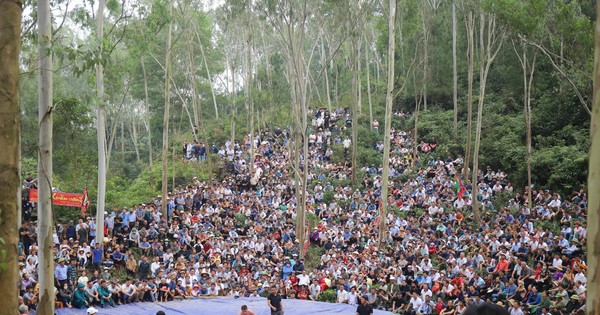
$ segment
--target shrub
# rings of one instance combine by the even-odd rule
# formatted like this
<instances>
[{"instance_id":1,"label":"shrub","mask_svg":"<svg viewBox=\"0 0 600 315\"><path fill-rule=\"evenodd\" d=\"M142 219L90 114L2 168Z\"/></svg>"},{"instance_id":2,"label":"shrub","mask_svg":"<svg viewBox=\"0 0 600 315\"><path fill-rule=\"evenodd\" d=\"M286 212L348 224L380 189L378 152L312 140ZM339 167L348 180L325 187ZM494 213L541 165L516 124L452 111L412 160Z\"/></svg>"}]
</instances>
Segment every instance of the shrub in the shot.
<instances>
[{"instance_id":1,"label":"shrub","mask_svg":"<svg viewBox=\"0 0 600 315\"><path fill-rule=\"evenodd\" d=\"M336 290L332 289L329 289L322 292L321 293L318 300L322 302L326 302L335 303L336 301L337 293L336 295Z\"/></svg>"}]
</instances>

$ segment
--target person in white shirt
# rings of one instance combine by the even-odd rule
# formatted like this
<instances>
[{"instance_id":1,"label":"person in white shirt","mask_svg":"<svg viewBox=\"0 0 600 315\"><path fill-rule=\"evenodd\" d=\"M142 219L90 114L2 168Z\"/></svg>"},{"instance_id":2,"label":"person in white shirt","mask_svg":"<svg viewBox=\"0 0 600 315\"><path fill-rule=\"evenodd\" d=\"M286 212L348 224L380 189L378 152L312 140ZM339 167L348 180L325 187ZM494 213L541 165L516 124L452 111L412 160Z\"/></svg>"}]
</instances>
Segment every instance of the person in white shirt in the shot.
<instances>
[{"instance_id":1,"label":"person in white shirt","mask_svg":"<svg viewBox=\"0 0 600 315\"><path fill-rule=\"evenodd\" d=\"M320 286L317 279L314 279L312 284L309 287L309 299L314 301L318 300L319 296L321 291Z\"/></svg>"},{"instance_id":2,"label":"person in white shirt","mask_svg":"<svg viewBox=\"0 0 600 315\"><path fill-rule=\"evenodd\" d=\"M587 279L585 274L581 271L579 271L574 277L574 281L577 282L579 282L584 285L587 283Z\"/></svg>"},{"instance_id":3,"label":"person in white shirt","mask_svg":"<svg viewBox=\"0 0 600 315\"><path fill-rule=\"evenodd\" d=\"M337 303L348 303L348 293L345 289L343 285L339 285L339 287L337 293Z\"/></svg>"},{"instance_id":4,"label":"person in white shirt","mask_svg":"<svg viewBox=\"0 0 600 315\"><path fill-rule=\"evenodd\" d=\"M413 296L411 298L409 302L411 303L414 313L415 311L416 313L421 306L423 302L423 301L416 292L413 292Z\"/></svg>"},{"instance_id":5,"label":"person in white shirt","mask_svg":"<svg viewBox=\"0 0 600 315\"><path fill-rule=\"evenodd\" d=\"M303 271L302 274L298 275L298 285L301 286L303 285L308 286L310 280L308 275L306 275L306 271Z\"/></svg>"},{"instance_id":6,"label":"person in white shirt","mask_svg":"<svg viewBox=\"0 0 600 315\"><path fill-rule=\"evenodd\" d=\"M357 305L358 297L358 295L356 291L356 287L352 287L350 292L347 293L348 304L351 305Z\"/></svg>"}]
</instances>

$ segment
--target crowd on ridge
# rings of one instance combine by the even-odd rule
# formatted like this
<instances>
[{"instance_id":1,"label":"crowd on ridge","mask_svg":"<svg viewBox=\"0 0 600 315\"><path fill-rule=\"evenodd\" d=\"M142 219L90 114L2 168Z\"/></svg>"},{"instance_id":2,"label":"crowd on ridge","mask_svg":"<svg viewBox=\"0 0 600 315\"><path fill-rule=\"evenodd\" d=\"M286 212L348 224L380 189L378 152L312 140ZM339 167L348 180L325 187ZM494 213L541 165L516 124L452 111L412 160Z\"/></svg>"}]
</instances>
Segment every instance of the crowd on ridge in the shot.
<instances>
[{"instance_id":1,"label":"crowd on ridge","mask_svg":"<svg viewBox=\"0 0 600 315\"><path fill-rule=\"evenodd\" d=\"M308 178L306 209L316 221L310 228L308 249L313 256L309 267L299 255L302 246L295 236L296 196L288 149L290 133L288 128L266 128L238 143L227 142L222 147L185 144L182 158L201 161L209 154L215 154L230 166L222 181L209 183L193 178L188 185L172 192L164 203L159 195L144 203L106 211L104 244L95 244L97 225L93 217L82 218L77 222L57 222L54 237L56 299L59 306L79 308L107 307L136 302L159 302L208 296L250 297L268 295L270 291L277 291L286 299L322 300L357 305L359 297L366 296L373 307L401 314L425 314L458 315L469 305L490 301L507 308L511 315L532 314L579 314L583 312L586 298L586 270L585 257L587 197L584 189L567 196L543 190L532 190L532 205L528 204L527 192L516 192L504 172L487 167L480 171L474 187L465 181L465 191L460 198L455 186L463 167L461 158L435 158L436 143L434 139L415 142L410 131L391 130L389 213L384 219L379 217L382 168L376 165L352 166L346 150L335 150L344 157L334 156L334 146L349 148L351 141L347 136L352 122L348 110L311 110L312 122L309 128L309 154L302 162ZM36 223L26 220L20 229L20 304L35 309L38 301ZM471 210L473 188L482 207L481 224L475 222ZM388 227L383 245L379 247L377 221L385 219ZM361 171L360 187L351 187L352 171ZM250 174L249 149L252 142L255 147L254 172ZM506 204L498 204L499 196L512 196ZM372 143L375 150L383 151L382 142ZM163 205L169 210L166 218L161 215ZM400 113L393 119L405 119L408 115ZM416 145L419 154L412 154Z\"/></svg>"}]
</instances>

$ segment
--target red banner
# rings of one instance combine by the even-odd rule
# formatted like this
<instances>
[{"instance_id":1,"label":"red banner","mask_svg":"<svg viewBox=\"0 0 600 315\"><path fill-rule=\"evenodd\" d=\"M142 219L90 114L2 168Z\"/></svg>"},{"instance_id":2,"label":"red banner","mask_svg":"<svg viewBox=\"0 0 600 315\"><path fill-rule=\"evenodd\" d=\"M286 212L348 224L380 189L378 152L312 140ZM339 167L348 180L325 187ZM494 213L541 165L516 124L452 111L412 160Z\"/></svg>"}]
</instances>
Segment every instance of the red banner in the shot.
<instances>
[{"instance_id":1,"label":"red banner","mask_svg":"<svg viewBox=\"0 0 600 315\"><path fill-rule=\"evenodd\" d=\"M53 200L53 204L56 205L76 207L82 208L84 200L84 194L80 194L59 192L52 192ZM29 194L29 202L38 202L38 189L30 189Z\"/></svg>"}]
</instances>

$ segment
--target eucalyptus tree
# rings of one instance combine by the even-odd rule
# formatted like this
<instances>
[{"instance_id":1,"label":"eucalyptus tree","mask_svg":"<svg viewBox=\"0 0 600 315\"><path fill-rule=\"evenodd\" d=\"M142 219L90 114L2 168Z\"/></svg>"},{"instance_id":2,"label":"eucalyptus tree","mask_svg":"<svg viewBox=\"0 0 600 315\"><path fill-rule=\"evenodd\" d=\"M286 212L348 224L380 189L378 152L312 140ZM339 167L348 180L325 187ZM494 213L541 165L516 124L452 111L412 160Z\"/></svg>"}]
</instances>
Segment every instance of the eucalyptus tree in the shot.
<instances>
[{"instance_id":1,"label":"eucalyptus tree","mask_svg":"<svg viewBox=\"0 0 600 315\"><path fill-rule=\"evenodd\" d=\"M39 138L38 145L38 206L39 228L37 241L40 246L38 267L39 283L39 302L37 313L44 315L54 315L54 299L55 301L53 242L52 234L53 230L52 181L53 175L52 152L53 100L52 90L53 86L52 81L53 66L51 50L52 34L51 28L52 22L50 0L38 0L38 20L39 70L38 97Z\"/></svg>"},{"instance_id":2,"label":"eucalyptus tree","mask_svg":"<svg viewBox=\"0 0 600 315\"><path fill-rule=\"evenodd\" d=\"M593 94L592 111L590 127L590 138L591 142L589 154L589 165L588 180L589 200L587 216L587 221L593 223L588 226L587 237L587 264L588 268L587 272L588 278L587 289L586 314L597 314L600 307L600 277L597 276L599 272L600 252L600 232L599 225L595 223L600 221L600 5L596 5L595 44L593 82Z\"/></svg>"},{"instance_id":3,"label":"eucalyptus tree","mask_svg":"<svg viewBox=\"0 0 600 315\"><path fill-rule=\"evenodd\" d=\"M479 17L479 55L480 59L479 64L480 68L479 87L479 94L477 116L476 133L473 154L472 191L472 205L476 222L481 225L481 218L479 210L478 191L478 168L481 138L482 121L483 109L485 101L487 78L492 64L499 52L505 39L506 28L498 29L495 15L480 10Z\"/></svg>"},{"instance_id":4,"label":"eucalyptus tree","mask_svg":"<svg viewBox=\"0 0 600 315\"><path fill-rule=\"evenodd\" d=\"M391 119L393 115L393 109L395 69L395 40L396 34L395 30L396 20L396 0L389 0L388 21L388 50L387 54L388 58L387 63L388 66L387 79L386 104L384 128L384 134L387 135L391 132ZM387 224L386 220L387 216L388 198L389 165L390 149L390 137L385 135L384 140L383 165L383 182L381 194L382 198L380 207L381 211L379 219L379 247L383 248Z\"/></svg>"},{"instance_id":5,"label":"eucalyptus tree","mask_svg":"<svg viewBox=\"0 0 600 315\"><path fill-rule=\"evenodd\" d=\"M0 227L0 233L2 257L0 261L0 286L5 294L0 295L0 304L7 313L17 313L18 303L18 290L16 290L19 276L17 264L18 230L17 214L20 210L20 200L18 192L20 188L20 135L19 82L19 55L21 40L22 0L0 0L0 57L0 108L0 146L3 148L0 152L0 175Z\"/></svg>"},{"instance_id":6,"label":"eucalyptus tree","mask_svg":"<svg viewBox=\"0 0 600 315\"><path fill-rule=\"evenodd\" d=\"M165 62L165 76L164 91L165 103L163 121L163 133L162 156L162 179L161 190L162 202L161 209L163 218L167 218L168 214L167 209L168 205L167 192L168 188L167 184L167 159L169 136L169 119L171 84L171 63L172 33L173 23L172 19L173 15L173 2L168 0L168 14L169 20L166 43Z\"/></svg>"}]
</instances>

